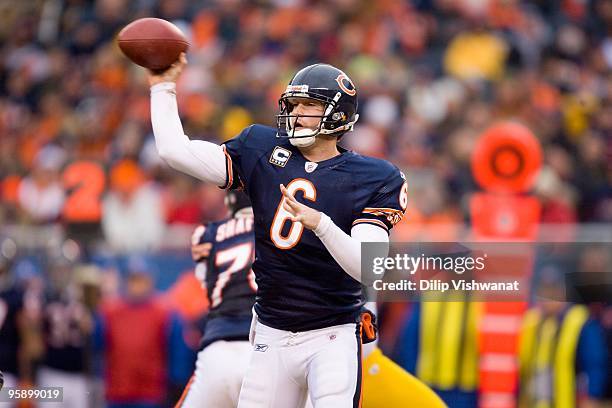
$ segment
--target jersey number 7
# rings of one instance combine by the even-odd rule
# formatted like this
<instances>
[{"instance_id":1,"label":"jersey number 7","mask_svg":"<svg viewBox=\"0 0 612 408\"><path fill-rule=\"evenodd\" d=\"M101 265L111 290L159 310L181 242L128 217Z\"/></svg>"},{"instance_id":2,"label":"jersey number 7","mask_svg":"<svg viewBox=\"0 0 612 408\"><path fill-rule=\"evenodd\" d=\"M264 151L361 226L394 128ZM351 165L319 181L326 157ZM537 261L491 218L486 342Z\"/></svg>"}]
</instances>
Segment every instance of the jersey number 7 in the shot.
<instances>
[{"instance_id":1,"label":"jersey number 7","mask_svg":"<svg viewBox=\"0 0 612 408\"><path fill-rule=\"evenodd\" d=\"M215 259L215 265L218 267L225 264L229 264L229 266L225 271L221 272L217 278L215 285L211 293L211 307L215 307L221 303L223 298L222 292L225 287L234 273L239 272L250 265L253 261L254 255L253 244L250 242L237 245L217 253ZM255 292L257 287L252 269L248 271L248 278L249 284Z\"/></svg>"}]
</instances>

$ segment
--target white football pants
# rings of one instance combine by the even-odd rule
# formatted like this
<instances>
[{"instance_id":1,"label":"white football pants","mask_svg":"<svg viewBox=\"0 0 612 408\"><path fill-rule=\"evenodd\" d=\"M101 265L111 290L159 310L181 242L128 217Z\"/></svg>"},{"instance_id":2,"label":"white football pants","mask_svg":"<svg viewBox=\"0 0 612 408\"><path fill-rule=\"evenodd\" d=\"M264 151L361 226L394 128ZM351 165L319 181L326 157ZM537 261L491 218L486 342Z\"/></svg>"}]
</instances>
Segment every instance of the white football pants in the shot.
<instances>
[{"instance_id":1,"label":"white football pants","mask_svg":"<svg viewBox=\"0 0 612 408\"><path fill-rule=\"evenodd\" d=\"M357 334L357 324L347 324L297 333L275 329L254 321L254 328L253 348L247 373L242 385L238 408L303 408L309 395L314 408L343 408L360 407L361 399L361 342Z\"/></svg>"},{"instance_id":2,"label":"white football pants","mask_svg":"<svg viewBox=\"0 0 612 408\"><path fill-rule=\"evenodd\" d=\"M238 398L242 382L247 370L252 348L248 341L216 341L208 346L198 353L195 371L181 398L175 407L196 408L212 407L217 408L235 408L238 403Z\"/></svg>"},{"instance_id":3,"label":"white football pants","mask_svg":"<svg viewBox=\"0 0 612 408\"><path fill-rule=\"evenodd\" d=\"M67 408L81 408L90 406L89 402L90 388L88 379L86 375L82 373L73 373L55 369L49 367L43 366L39 368L37 375L37 386L44 387L63 387L63 401L61 406ZM40 403L36 406L42 407L47 404Z\"/></svg>"}]
</instances>

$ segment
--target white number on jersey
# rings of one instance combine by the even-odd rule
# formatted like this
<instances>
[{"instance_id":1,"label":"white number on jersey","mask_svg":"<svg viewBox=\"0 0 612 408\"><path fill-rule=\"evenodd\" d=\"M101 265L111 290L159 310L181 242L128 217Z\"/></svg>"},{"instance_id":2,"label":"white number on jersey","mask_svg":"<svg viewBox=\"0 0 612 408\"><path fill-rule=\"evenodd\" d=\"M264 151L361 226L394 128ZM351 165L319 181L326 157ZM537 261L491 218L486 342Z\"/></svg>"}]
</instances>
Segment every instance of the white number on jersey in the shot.
<instances>
[{"instance_id":1,"label":"white number on jersey","mask_svg":"<svg viewBox=\"0 0 612 408\"><path fill-rule=\"evenodd\" d=\"M210 296L211 302L211 307L215 307L220 304L223 298L221 293L233 274L242 270L254 261L254 250L252 242L247 242L230 248L217 253L215 259L215 266L218 267L229 263L229 267L225 271L220 273ZM250 269L248 277L249 283L253 291L257 289L254 278L254 273Z\"/></svg>"},{"instance_id":2,"label":"white number on jersey","mask_svg":"<svg viewBox=\"0 0 612 408\"><path fill-rule=\"evenodd\" d=\"M284 209L285 198L283 196L278 205L276 213L271 226L270 233L271 239L275 246L281 249L285 250L293 248L299 241L302 235L304 227L302 223L298 222L292 222L290 213ZM291 181L286 187L289 193L294 197L297 191L302 191L305 198L311 201L316 201L316 189L313 184L308 180L299 178ZM287 235L281 234L286 221L291 222L291 226Z\"/></svg>"}]
</instances>

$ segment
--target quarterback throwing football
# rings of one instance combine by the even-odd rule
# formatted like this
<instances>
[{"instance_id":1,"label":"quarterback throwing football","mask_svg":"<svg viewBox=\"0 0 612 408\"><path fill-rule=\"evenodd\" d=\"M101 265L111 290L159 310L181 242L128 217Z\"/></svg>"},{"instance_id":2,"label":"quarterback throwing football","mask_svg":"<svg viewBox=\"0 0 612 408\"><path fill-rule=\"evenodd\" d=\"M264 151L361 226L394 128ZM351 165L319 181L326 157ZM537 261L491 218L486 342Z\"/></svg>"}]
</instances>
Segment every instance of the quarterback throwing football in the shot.
<instances>
[{"instance_id":1,"label":"quarterback throwing football","mask_svg":"<svg viewBox=\"0 0 612 408\"><path fill-rule=\"evenodd\" d=\"M407 202L407 188L400 170L386 161L362 156L338 147L337 140L352 129L357 119L357 89L345 72L326 64L317 64L306 67L297 72L280 98L276 128L260 125L252 125L221 146L205 141L191 140L184 134L178 113L174 84L187 61L183 54L180 60L161 75L150 75L152 123L159 155L173 168L224 188L244 190L250 198L254 212L255 256L253 267L258 288L251 331L252 352L248 370L242 385L238 406L242 408L256 407L277 408L302 407L309 394L315 408L357 407L361 405L361 340L366 334L371 338L373 330L360 319L364 302L361 291L361 243L366 241L387 242L389 230L403 217Z\"/></svg>"}]
</instances>

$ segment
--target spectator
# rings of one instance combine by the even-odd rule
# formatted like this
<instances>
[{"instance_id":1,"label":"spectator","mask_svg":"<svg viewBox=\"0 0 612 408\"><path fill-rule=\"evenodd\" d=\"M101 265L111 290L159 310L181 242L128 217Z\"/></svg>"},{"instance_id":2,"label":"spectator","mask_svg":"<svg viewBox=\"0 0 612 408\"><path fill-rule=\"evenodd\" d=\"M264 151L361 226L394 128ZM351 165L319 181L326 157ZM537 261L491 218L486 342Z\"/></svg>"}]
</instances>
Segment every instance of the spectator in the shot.
<instances>
[{"instance_id":1,"label":"spectator","mask_svg":"<svg viewBox=\"0 0 612 408\"><path fill-rule=\"evenodd\" d=\"M107 0L94 2L65 2L53 13L40 11L40 3L15 8L3 18L0 75L0 88L5 91L0 98L0 179L23 176L24 208L36 223L56 223L60 198L56 191L40 203L35 199L40 193L30 182L41 175L31 163L40 147L51 142L65 150L67 163L84 156L111 166L117 158L139 157L151 168L150 144L142 139L149 125L146 99L139 84L145 77L111 46L117 29L132 19L153 13L177 22L192 40L190 67L179 87L185 114L184 125L189 135L221 141L244 123L267 121L276 106L274 97L293 69L316 60L344 66L360 85L362 130L342 142L354 149L379 156L393 156L393 161L406 170L413 166L438 172L444 166L443 180L450 202L459 202L476 188L465 169L466 154L481 131L497 119L516 119L526 124L539 137L545 153L561 145L574 162L570 174L559 174L573 195L570 206L578 222L608 221L611 196L608 156L612 93L608 28L612 14L609 0L598 0L587 6L575 0L561 3L438 1L387 2L368 6L356 1L337 1L325 6L299 1L242 7L239 2L217 2L204 6L182 1L144 1ZM193 219L194 205L178 205L169 219L183 221ZM10 196L0 205L11 211ZM36 36L49 47L37 46ZM155 246L155 238L143 247Z\"/></svg>"},{"instance_id":2,"label":"spectator","mask_svg":"<svg viewBox=\"0 0 612 408\"><path fill-rule=\"evenodd\" d=\"M110 179L111 189L104 199L102 225L104 234L109 245L118 252L143 251L154 248L159 245L162 238L165 226L160 194L157 188L152 184L147 182L145 175L135 162L128 160L124 160L115 165L112 170Z\"/></svg>"},{"instance_id":3,"label":"spectator","mask_svg":"<svg viewBox=\"0 0 612 408\"><path fill-rule=\"evenodd\" d=\"M20 206L25 212L26 219L36 223L44 223L57 221L63 206L65 195L63 188L59 180L59 171L63 164L65 154L61 148L53 146L49 146L44 148L38 153L34 162L31 175L22 180L20 184L18 193Z\"/></svg>"},{"instance_id":4,"label":"spectator","mask_svg":"<svg viewBox=\"0 0 612 408\"><path fill-rule=\"evenodd\" d=\"M202 216L201 203L192 186L193 181L186 178L173 175L169 185L163 196L165 203L165 219L168 224L172 224L176 223L181 224L193 225L198 223Z\"/></svg>"},{"instance_id":5,"label":"spectator","mask_svg":"<svg viewBox=\"0 0 612 408\"><path fill-rule=\"evenodd\" d=\"M183 388L189 374L193 358L183 339L183 326L177 315L168 309L154 294L154 282L145 265L138 265L128 273L125 295L118 299L110 300L102 304L96 330L96 342L99 350L103 350L105 365L104 373L106 396L110 408L152 408L168 406L170 390Z\"/></svg>"}]
</instances>

